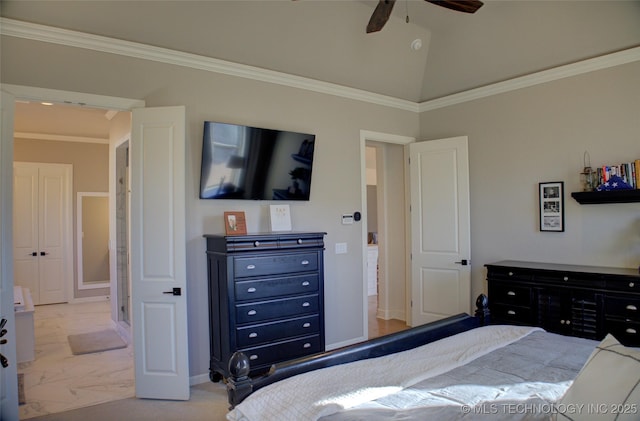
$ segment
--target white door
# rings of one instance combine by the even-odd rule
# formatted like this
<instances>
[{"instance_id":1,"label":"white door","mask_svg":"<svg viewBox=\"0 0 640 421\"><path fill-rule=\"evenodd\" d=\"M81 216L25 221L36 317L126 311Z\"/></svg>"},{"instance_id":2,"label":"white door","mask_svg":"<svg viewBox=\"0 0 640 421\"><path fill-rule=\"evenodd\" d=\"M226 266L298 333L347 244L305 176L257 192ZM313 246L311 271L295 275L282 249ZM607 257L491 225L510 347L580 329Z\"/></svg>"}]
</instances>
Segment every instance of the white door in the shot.
<instances>
[{"instance_id":1,"label":"white door","mask_svg":"<svg viewBox=\"0 0 640 421\"><path fill-rule=\"evenodd\" d=\"M13 146L14 96L2 90L0 97L1 130L0 135L0 251L0 323L7 332L0 338L8 342L0 345L0 353L6 360L7 366L0 365L0 419L10 421L19 420L18 407L15 317L13 301L13 287L12 230L12 201L13 180L12 176Z\"/></svg>"},{"instance_id":2,"label":"white door","mask_svg":"<svg viewBox=\"0 0 640 421\"><path fill-rule=\"evenodd\" d=\"M132 326L135 354L135 373L136 397L147 398L189 400L188 338L187 331L185 200L185 107L140 108L132 111L131 162L131 261L132 283Z\"/></svg>"},{"instance_id":3,"label":"white door","mask_svg":"<svg viewBox=\"0 0 640 421\"><path fill-rule=\"evenodd\" d=\"M412 274L412 325L416 326L470 310L470 229L468 159L467 136L446 139L421 142L410 144L410 169L412 258L411 262Z\"/></svg>"},{"instance_id":4,"label":"white door","mask_svg":"<svg viewBox=\"0 0 640 421\"><path fill-rule=\"evenodd\" d=\"M30 289L34 304L47 304L67 302L67 287L70 278L71 196L71 165L62 164L29 163L15 162L14 168L14 284Z\"/></svg>"}]
</instances>

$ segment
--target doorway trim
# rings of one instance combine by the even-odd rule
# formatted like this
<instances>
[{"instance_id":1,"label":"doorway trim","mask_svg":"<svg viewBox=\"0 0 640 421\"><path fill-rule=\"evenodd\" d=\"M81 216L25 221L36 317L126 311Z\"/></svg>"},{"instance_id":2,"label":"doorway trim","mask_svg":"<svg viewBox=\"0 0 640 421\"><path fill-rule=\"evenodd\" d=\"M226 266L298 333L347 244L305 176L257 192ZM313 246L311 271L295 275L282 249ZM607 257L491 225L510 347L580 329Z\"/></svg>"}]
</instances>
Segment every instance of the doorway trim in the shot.
<instances>
[{"instance_id":1,"label":"doorway trim","mask_svg":"<svg viewBox=\"0 0 640 421\"><path fill-rule=\"evenodd\" d=\"M367 247L367 212L364 211L367 205L366 185L366 150L367 142L377 142L405 146L416 141L416 138L412 137L372 131L366 130L360 130L360 153L361 185L361 206L363 218L361 228L361 235L362 273L362 300L363 312L362 316L363 324L363 337L368 339L368 295L367 256L368 252ZM379 220L379 230L381 238L384 238L384 232L386 224L387 213L383 211L378 213ZM408 188L407 178L408 169L405 164L404 175L405 184L404 188L405 192L405 201L408 200ZM409 206L406 206L407 212L405 216L405 231L408 235L410 224ZM379 251L379 259L387 259L385 248ZM408 270L406 276L411 280L410 266L408 263L408 257L405 256L407 261ZM383 283L388 282L389 277L384 272L382 277ZM380 268L385 272L387 265L383 264ZM388 285L384 285L383 291L386 291ZM405 286L408 280L405 279Z\"/></svg>"}]
</instances>

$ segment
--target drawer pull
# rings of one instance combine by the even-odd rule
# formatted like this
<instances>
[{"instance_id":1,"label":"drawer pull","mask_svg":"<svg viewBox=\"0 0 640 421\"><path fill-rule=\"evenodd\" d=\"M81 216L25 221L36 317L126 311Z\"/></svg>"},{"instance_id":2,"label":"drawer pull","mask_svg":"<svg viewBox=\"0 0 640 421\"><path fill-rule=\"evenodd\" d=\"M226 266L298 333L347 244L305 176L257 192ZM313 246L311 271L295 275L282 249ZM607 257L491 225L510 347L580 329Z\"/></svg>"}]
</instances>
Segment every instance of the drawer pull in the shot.
<instances>
[{"instance_id":1,"label":"drawer pull","mask_svg":"<svg viewBox=\"0 0 640 421\"><path fill-rule=\"evenodd\" d=\"M251 270L255 269L256 266L254 264L250 264L248 265L247 265L246 269Z\"/></svg>"},{"instance_id":2,"label":"drawer pull","mask_svg":"<svg viewBox=\"0 0 640 421\"><path fill-rule=\"evenodd\" d=\"M515 315L516 313L516 312L512 310L508 310L507 314L510 315Z\"/></svg>"},{"instance_id":3,"label":"drawer pull","mask_svg":"<svg viewBox=\"0 0 640 421\"><path fill-rule=\"evenodd\" d=\"M310 305L310 303L308 302L304 302L302 305L302 307L309 307Z\"/></svg>"},{"instance_id":4,"label":"drawer pull","mask_svg":"<svg viewBox=\"0 0 640 421\"><path fill-rule=\"evenodd\" d=\"M636 285L635 284L634 282L630 282L629 285L630 288L632 288Z\"/></svg>"},{"instance_id":5,"label":"drawer pull","mask_svg":"<svg viewBox=\"0 0 640 421\"><path fill-rule=\"evenodd\" d=\"M636 329L632 328L627 328L626 331L626 333L632 334L636 334L637 333Z\"/></svg>"},{"instance_id":6,"label":"drawer pull","mask_svg":"<svg viewBox=\"0 0 640 421\"><path fill-rule=\"evenodd\" d=\"M258 359L258 355L254 354L253 354L248 358L251 360L256 360Z\"/></svg>"},{"instance_id":7,"label":"drawer pull","mask_svg":"<svg viewBox=\"0 0 640 421\"><path fill-rule=\"evenodd\" d=\"M302 259L301 264L305 266L309 264L310 262L307 260L303 260Z\"/></svg>"},{"instance_id":8,"label":"drawer pull","mask_svg":"<svg viewBox=\"0 0 640 421\"><path fill-rule=\"evenodd\" d=\"M631 305L631 304L626 306L626 309L632 311L637 311L637 307L635 305Z\"/></svg>"},{"instance_id":9,"label":"drawer pull","mask_svg":"<svg viewBox=\"0 0 640 421\"><path fill-rule=\"evenodd\" d=\"M568 281L569 279L569 277L565 276L563 278L564 281Z\"/></svg>"},{"instance_id":10,"label":"drawer pull","mask_svg":"<svg viewBox=\"0 0 640 421\"><path fill-rule=\"evenodd\" d=\"M305 343L303 346L303 348L310 348L311 346L311 344L309 343Z\"/></svg>"},{"instance_id":11,"label":"drawer pull","mask_svg":"<svg viewBox=\"0 0 640 421\"><path fill-rule=\"evenodd\" d=\"M303 281L302 284L302 286L309 286L310 284L310 282L308 281Z\"/></svg>"},{"instance_id":12,"label":"drawer pull","mask_svg":"<svg viewBox=\"0 0 640 421\"><path fill-rule=\"evenodd\" d=\"M308 328L312 325L308 322L307 322L305 323L304 323L302 327L304 328Z\"/></svg>"},{"instance_id":13,"label":"drawer pull","mask_svg":"<svg viewBox=\"0 0 640 421\"><path fill-rule=\"evenodd\" d=\"M260 246L260 242L256 240L254 243L255 248L256 247Z\"/></svg>"},{"instance_id":14,"label":"drawer pull","mask_svg":"<svg viewBox=\"0 0 640 421\"><path fill-rule=\"evenodd\" d=\"M298 240L297 238L297 244L302 244L303 242L303 240L299 238Z\"/></svg>"},{"instance_id":15,"label":"drawer pull","mask_svg":"<svg viewBox=\"0 0 640 421\"><path fill-rule=\"evenodd\" d=\"M247 291L248 293L252 293L256 292L256 288L255 287L251 287L247 289Z\"/></svg>"},{"instance_id":16,"label":"drawer pull","mask_svg":"<svg viewBox=\"0 0 640 421\"><path fill-rule=\"evenodd\" d=\"M560 320L560 323L564 325L565 324L565 320Z\"/></svg>"},{"instance_id":17,"label":"drawer pull","mask_svg":"<svg viewBox=\"0 0 640 421\"><path fill-rule=\"evenodd\" d=\"M509 296L514 296L517 294L513 291L508 291L507 294Z\"/></svg>"},{"instance_id":18,"label":"drawer pull","mask_svg":"<svg viewBox=\"0 0 640 421\"><path fill-rule=\"evenodd\" d=\"M250 316L256 315L257 313L257 311L255 310L251 310L246 313Z\"/></svg>"},{"instance_id":19,"label":"drawer pull","mask_svg":"<svg viewBox=\"0 0 640 421\"><path fill-rule=\"evenodd\" d=\"M513 272L508 272L509 277L510 276L513 276Z\"/></svg>"},{"instance_id":20,"label":"drawer pull","mask_svg":"<svg viewBox=\"0 0 640 421\"><path fill-rule=\"evenodd\" d=\"M255 332L253 332L249 334L248 337L250 338L254 338L258 337L258 334Z\"/></svg>"}]
</instances>

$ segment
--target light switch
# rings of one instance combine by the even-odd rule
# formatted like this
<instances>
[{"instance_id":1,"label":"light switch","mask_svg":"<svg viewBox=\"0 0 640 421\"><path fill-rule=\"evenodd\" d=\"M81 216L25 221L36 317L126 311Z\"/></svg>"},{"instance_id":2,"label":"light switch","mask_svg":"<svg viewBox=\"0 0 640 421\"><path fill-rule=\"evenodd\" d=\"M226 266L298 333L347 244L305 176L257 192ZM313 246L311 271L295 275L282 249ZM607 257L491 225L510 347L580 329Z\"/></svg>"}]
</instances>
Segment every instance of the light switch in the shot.
<instances>
[{"instance_id":1,"label":"light switch","mask_svg":"<svg viewBox=\"0 0 640 421\"><path fill-rule=\"evenodd\" d=\"M347 243L336 243L335 246L335 253L338 254L346 254L347 252Z\"/></svg>"}]
</instances>

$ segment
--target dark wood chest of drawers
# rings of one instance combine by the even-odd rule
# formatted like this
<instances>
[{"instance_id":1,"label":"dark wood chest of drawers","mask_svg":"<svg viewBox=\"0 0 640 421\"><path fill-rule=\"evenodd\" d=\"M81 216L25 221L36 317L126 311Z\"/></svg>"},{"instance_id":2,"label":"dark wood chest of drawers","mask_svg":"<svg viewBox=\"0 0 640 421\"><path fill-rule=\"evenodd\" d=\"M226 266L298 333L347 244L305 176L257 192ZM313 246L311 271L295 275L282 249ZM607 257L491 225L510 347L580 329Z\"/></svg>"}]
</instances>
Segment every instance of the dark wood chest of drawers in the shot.
<instances>
[{"instance_id":1,"label":"dark wood chest of drawers","mask_svg":"<svg viewBox=\"0 0 640 421\"><path fill-rule=\"evenodd\" d=\"M209 291L210 339L210 377L213 382L228 376L228 361L235 351L243 351L251 361L251 376L265 373L272 364L303 356L325 351L324 328L323 260L324 248L324 233L288 233L258 234L236 236L206 235Z\"/></svg>"},{"instance_id":2,"label":"dark wood chest of drawers","mask_svg":"<svg viewBox=\"0 0 640 421\"><path fill-rule=\"evenodd\" d=\"M496 323L539 326L551 332L600 340L608 333L612 334L622 343L628 346L640 346L640 275L637 269L614 268L513 261L503 261L487 265L488 294L492 321Z\"/></svg>"}]
</instances>

